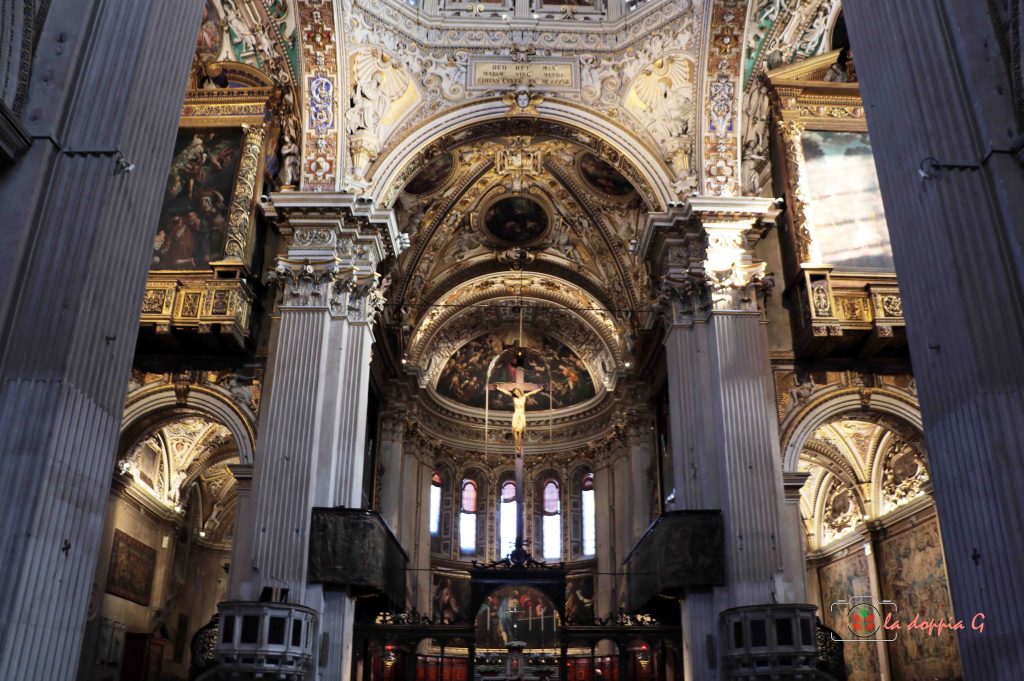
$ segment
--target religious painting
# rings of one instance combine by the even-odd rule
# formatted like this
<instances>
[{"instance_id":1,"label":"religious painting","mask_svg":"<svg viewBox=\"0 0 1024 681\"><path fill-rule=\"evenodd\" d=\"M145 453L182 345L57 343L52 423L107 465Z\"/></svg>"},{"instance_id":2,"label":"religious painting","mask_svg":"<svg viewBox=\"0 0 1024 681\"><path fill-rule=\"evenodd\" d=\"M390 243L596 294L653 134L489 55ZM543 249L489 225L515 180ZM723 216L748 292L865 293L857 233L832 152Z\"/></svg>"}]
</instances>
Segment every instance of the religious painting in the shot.
<instances>
[{"instance_id":1,"label":"religious painting","mask_svg":"<svg viewBox=\"0 0 1024 681\"><path fill-rule=\"evenodd\" d=\"M512 196L498 200L487 209L483 221L488 232L500 241L515 245L525 245L535 242L547 232L549 224L548 214L538 202L526 197Z\"/></svg>"},{"instance_id":2,"label":"religious painting","mask_svg":"<svg viewBox=\"0 0 1024 681\"><path fill-rule=\"evenodd\" d=\"M106 588L107 592L147 607L150 603L157 556L157 551L119 530L115 530Z\"/></svg>"},{"instance_id":3,"label":"religious painting","mask_svg":"<svg viewBox=\"0 0 1024 681\"><path fill-rule=\"evenodd\" d=\"M580 156L578 163L578 170L583 179L597 191L603 194L619 197L630 195L634 192L633 186L624 175L610 164L590 152L586 152Z\"/></svg>"},{"instance_id":4,"label":"religious painting","mask_svg":"<svg viewBox=\"0 0 1024 681\"><path fill-rule=\"evenodd\" d=\"M814 242L818 247L822 261L842 271L893 271L894 267L884 210L869 137L867 133L807 130L802 137L809 197L809 217L814 228Z\"/></svg>"},{"instance_id":5,"label":"religious painting","mask_svg":"<svg viewBox=\"0 0 1024 681\"><path fill-rule=\"evenodd\" d=\"M223 259L233 185L238 166L243 133L240 128L195 129L185 128L179 130L165 192L159 227L153 243L152 269L206 269L211 262Z\"/></svg>"},{"instance_id":6,"label":"religious painting","mask_svg":"<svg viewBox=\"0 0 1024 681\"><path fill-rule=\"evenodd\" d=\"M557 645L560 617L554 605L548 597L533 587L507 586L498 589L486 598L476 617L476 648L504 648L509 642L518 641L525 643L527 647L549 647Z\"/></svg>"},{"instance_id":7,"label":"religious painting","mask_svg":"<svg viewBox=\"0 0 1024 681\"><path fill-rule=\"evenodd\" d=\"M223 39L222 18L218 9L211 0L207 0L204 7L202 21L197 41L196 56L205 64L217 61L221 52Z\"/></svg>"},{"instance_id":8,"label":"religious painting","mask_svg":"<svg viewBox=\"0 0 1024 681\"><path fill-rule=\"evenodd\" d=\"M422 168L413 177L405 187L404 191L410 194L417 195L430 193L439 189L449 177L455 165L453 156L449 153L442 153L432 159Z\"/></svg>"},{"instance_id":9,"label":"religious painting","mask_svg":"<svg viewBox=\"0 0 1024 681\"><path fill-rule=\"evenodd\" d=\"M832 603L840 601L848 601L853 597L862 597L871 595L867 557L861 550L853 554L830 563L819 568L819 579L823 606L821 616L823 623L837 633L839 638L853 638L849 628L848 609L843 607L831 608ZM876 644L855 642L844 645L844 654L848 681L876 681L879 677L879 667Z\"/></svg>"},{"instance_id":10,"label":"religious painting","mask_svg":"<svg viewBox=\"0 0 1024 681\"><path fill-rule=\"evenodd\" d=\"M509 329L505 331L485 333L467 342L448 359L440 374L436 387L438 394L468 406L503 411L513 411L512 397L493 388L488 398L484 388L489 383L522 381L541 387L541 391L529 397L526 403L526 411L563 408L584 402L596 396L595 384L585 364L576 353L560 341L547 335L535 333L524 339L522 357L517 359L514 353L509 353L493 367L488 382L488 369L492 360L519 342L518 329Z\"/></svg>"},{"instance_id":11,"label":"religious painting","mask_svg":"<svg viewBox=\"0 0 1024 681\"><path fill-rule=\"evenodd\" d=\"M569 576L566 581L566 591L565 614L567 623L574 624L585 624L592 623L595 615L594 608L594 576L590 574Z\"/></svg>"},{"instance_id":12,"label":"religious painting","mask_svg":"<svg viewBox=\"0 0 1024 681\"><path fill-rule=\"evenodd\" d=\"M961 681L963 677L955 634L948 632L930 635L926 630L908 630L907 625L917 616L926 621L930 620L950 622L954 615L949 594L937 520L933 519L881 541L879 556L879 576L882 596L896 603L903 627L896 639L888 648L893 681L912 681L923 679L939 681Z\"/></svg>"},{"instance_id":13,"label":"religious painting","mask_svg":"<svg viewBox=\"0 0 1024 681\"><path fill-rule=\"evenodd\" d=\"M450 623L470 620L471 614L468 610L470 601L470 581L468 577L439 572L433 572L433 615L434 619L441 618Z\"/></svg>"}]
</instances>

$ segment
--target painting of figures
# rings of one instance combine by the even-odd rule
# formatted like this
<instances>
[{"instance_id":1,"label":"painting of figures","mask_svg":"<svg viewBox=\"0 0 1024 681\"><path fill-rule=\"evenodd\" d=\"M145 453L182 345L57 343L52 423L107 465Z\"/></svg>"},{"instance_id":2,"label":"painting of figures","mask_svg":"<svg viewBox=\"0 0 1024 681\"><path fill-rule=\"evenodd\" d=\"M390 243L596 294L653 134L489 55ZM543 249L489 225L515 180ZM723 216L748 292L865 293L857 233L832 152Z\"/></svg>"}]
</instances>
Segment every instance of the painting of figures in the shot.
<instances>
[{"instance_id":1,"label":"painting of figures","mask_svg":"<svg viewBox=\"0 0 1024 681\"><path fill-rule=\"evenodd\" d=\"M442 618L446 621L451 623L463 621L469 621L470 584L469 578L445 573L435 572L433 576L433 618Z\"/></svg>"},{"instance_id":2,"label":"painting of figures","mask_svg":"<svg viewBox=\"0 0 1024 681\"><path fill-rule=\"evenodd\" d=\"M942 550L937 521L933 519L882 541L880 553L880 578L883 597L894 601L901 612L901 619L908 623L918 614L922 620L950 621L954 614L949 596ZM893 679L899 681L959 681L963 679L955 635L949 634L929 635L927 631L907 629L900 634L890 647L890 662ZM969 618L964 616L965 624L969 625Z\"/></svg>"},{"instance_id":3,"label":"painting of figures","mask_svg":"<svg viewBox=\"0 0 1024 681\"><path fill-rule=\"evenodd\" d=\"M594 618L594 575L574 575L567 578L566 583L566 592L565 615L568 623L579 624L590 624Z\"/></svg>"},{"instance_id":4,"label":"painting of figures","mask_svg":"<svg viewBox=\"0 0 1024 681\"><path fill-rule=\"evenodd\" d=\"M238 164L243 133L240 128L219 129L180 129L165 192L159 227L153 242L152 269L201 269L222 258L227 230L231 195Z\"/></svg>"},{"instance_id":5,"label":"painting of figures","mask_svg":"<svg viewBox=\"0 0 1024 681\"><path fill-rule=\"evenodd\" d=\"M145 606L149 606L157 558L157 551L119 530L115 530L106 588L107 592Z\"/></svg>"},{"instance_id":6,"label":"painting of figures","mask_svg":"<svg viewBox=\"0 0 1024 681\"><path fill-rule=\"evenodd\" d=\"M543 390L527 400L526 410L558 409L583 402L597 395L594 382L584 362L562 342L545 335L538 335L524 343L525 352L521 361L522 366L517 366L511 353L505 356L509 359L497 363L491 373L490 382L516 382L521 367L525 382L543 386ZM460 347L447 361L440 374L436 387L437 392L443 396L469 406L512 412L513 405L510 397L496 390L490 391L489 404L485 403L485 387L488 382L487 372L491 361L505 350L518 343L517 333L513 330L506 333L492 332L478 336Z\"/></svg>"},{"instance_id":7,"label":"painting of figures","mask_svg":"<svg viewBox=\"0 0 1024 681\"><path fill-rule=\"evenodd\" d=\"M500 199L487 209L484 219L484 224L488 232L501 241L509 244L524 245L534 242L546 233L549 225L548 215L541 205L534 200L524 197L515 196Z\"/></svg>"},{"instance_id":8,"label":"painting of figures","mask_svg":"<svg viewBox=\"0 0 1024 681\"><path fill-rule=\"evenodd\" d=\"M549 598L534 587L501 587L486 598L477 615L476 622L476 647L504 647L511 641L522 641L529 647L543 647L555 645L558 639L559 614Z\"/></svg>"},{"instance_id":9,"label":"painting of figures","mask_svg":"<svg viewBox=\"0 0 1024 681\"><path fill-rule=\"evenodd\" d=\"M867 133L821 131L805 131L802 138L807 173L808 191L811 200L808 213L814 232L814 242L819 249L822 262L842 271L892 271L894 267L889 238L870 139Z\"/></svg>"},{"instance_id":10,"label":"painting of figures","mask_svg":"<svg viewBox=\"0 0 1024 681\"><path fill-rule=\"evenodd\" d=\"M604 194L614 196L625 196L633 193L634 189L632 185L619 171L604 160L587 151L580 157L578 169L581 176L598 191Z\"/></svg>"},{"instance_id":11,"label":"painting of figures","mask_svg":"<svg viewBox=\"0 0 1024 681\"><path fill-rule=\"evenodd\" d=\"M449 177L454 167L454 159L451 153L442 153L431 160L413 177L405 187L405 191L414 195L426 194L437 190Z\"/></svg>"}]
</instances>

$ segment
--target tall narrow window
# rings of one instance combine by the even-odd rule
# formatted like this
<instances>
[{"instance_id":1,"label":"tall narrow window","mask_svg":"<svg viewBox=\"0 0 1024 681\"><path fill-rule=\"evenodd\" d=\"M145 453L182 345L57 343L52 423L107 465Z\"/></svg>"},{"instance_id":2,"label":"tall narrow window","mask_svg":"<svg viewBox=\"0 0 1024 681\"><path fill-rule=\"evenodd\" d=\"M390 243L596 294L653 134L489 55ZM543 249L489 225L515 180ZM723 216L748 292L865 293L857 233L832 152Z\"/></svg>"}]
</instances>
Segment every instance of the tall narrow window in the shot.
<instances>
[{"instance_id":1,"label":"tall narrow window","mask_svg":"<svg viewBox=\"0 0 1024 681\"><path fill-rule=\"evenodd\" d=\"M506 481L501 486L501 490L499 506L499 543L498 550L499 558L506 556L513 550L516 537L517 514L516 499L516 484L512 481Z\"/></svg>"},{"instance_id":2,"label":"tall narrow window","mask_svg":"<svg viewBox=\"0 0 1024 681\"><path fill-rule=\"evenodd\" d=\"M587 474L582 481L581 501L582 523L582 552L584 557L591 557L596 555L596 512L593 474Z\"/></svg>"},{"instance_id":3,"label":"tall narrow window","mask_svg":"<svg viewBox=\"0 0 1024 681\"><path fill-rule=\"evenodd\" d=\"M559 559L561 555L561 533L560 492L558 482L549 479L543 486L543 524L542 528L543 536L543 559Z\"/></svg>"},{"instance_id":4,"label":"tall narrow window","mask_svg":"<svg viewBox=\"0 0 1024 681\"><path fill-rule=\"evenodd\" d=\"M441 502L443 485L441 476L439 472L435 471L432 477L430 492L430 518L429 522L430 534L437 537L440 531Z\"/></svg>"},{"instance_id":5,"label":"tall narrow window","mask_svg":"<svg viewBox=\"0 0 1024 681\"><path fill-rule=\"evenodd\" d=\"M460 552L465 555L473 555L476 551L477 493L477 487L475 482L467 479L463 481L461 499L460 528Z\"/></svg>"}]
</instances>

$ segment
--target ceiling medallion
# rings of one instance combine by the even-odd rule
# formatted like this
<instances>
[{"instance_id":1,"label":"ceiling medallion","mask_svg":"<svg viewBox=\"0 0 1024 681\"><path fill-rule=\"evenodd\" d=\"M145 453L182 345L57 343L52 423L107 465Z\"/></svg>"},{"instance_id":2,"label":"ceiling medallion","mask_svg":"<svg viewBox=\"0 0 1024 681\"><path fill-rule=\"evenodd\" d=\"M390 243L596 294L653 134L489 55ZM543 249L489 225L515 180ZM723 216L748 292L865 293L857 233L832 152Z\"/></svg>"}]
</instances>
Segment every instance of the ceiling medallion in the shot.
<instances>
[{"instance_id":1,"label":"ceiling medallion","mask_svg":"<svg viewBox=\"0 0 1024 681\"><path fill-rule=\"evenodd\" d=\"M515 137L508 148L498 150L495 162L495 169L500 175L509 176L511 181L512 190L517 193L522 191L524 178L529 175L537 175L542 171L543 153L539 150L528 150L529 139L524 137Z\"/></svg>"},{"instance_id":2,"label":"ceiling medallion","mask_svg":"<svg viewBox=\"0 0 1024 681\"><path fill-rule=\"evenodd\" d=\"M512 195L500 198L489 205L485 210L483 216L483 226L489 234L501 243L508 246L526 246L536 243L546 235L551 225L551 221L547 210L535 199L525 196Z\"/></svg>"}]
</instances>

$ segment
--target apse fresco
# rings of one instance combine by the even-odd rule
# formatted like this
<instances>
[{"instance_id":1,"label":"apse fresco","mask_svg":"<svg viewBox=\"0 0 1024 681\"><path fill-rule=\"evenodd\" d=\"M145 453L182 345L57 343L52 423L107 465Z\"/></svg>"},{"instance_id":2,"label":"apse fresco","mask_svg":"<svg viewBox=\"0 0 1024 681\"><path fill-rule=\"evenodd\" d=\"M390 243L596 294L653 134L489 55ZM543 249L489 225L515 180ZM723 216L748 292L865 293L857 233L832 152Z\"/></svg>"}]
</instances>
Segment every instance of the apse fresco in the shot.
<instances>
[{"instance_id":1,"label":"apse fresco","mask_svg":"<svg viewBox=\"0 0 1024 681\"><path fill-rule=\"evenodd\" d=\"M478 649L482 647L504 647L511 641L522 641L529 647L550 647L558 644L559 614L550 599L540 591L531 587L509 586L500 588L487 597L476 616L476 644Z\"/></svg>"},{"instance_id":2,"label":"apse fresco","mask_svg":"<svg viewBox=\"0 0 1024 681\"><path fill-rule=\"evenodd\" d=\"M867 133L820 131L805 131L802 138L810 203L809 215L814 231L814 241L817 245L823 262L841 270L879 270L890 271L894 269L888 232L870 139Z\"/></svg>"},{"instance_id":3,"label":"apse fresco","mask_svg":"<svg viewBox=\"0 0 1024 681\"><path fill-rule=\"evenodd\" d=\"M906 531L882 540L880 552L880 583L883 597L894 601L901 614L901 619L908 623L918 614L922 619L949 622L954 615L949 596L937 521L933 519ZM959 681L963 678L955 636L947 633L928 636L927 631L905 629L889 647L892 678L896 681L913 681L920 679L939 681ZM964 624L970 626L968 617Z\"/></svg>"},{"instance_id":4,"label":"apse fresco","mask_svg":"<svg viewBox=\"0 0 1024 681\"><path fill-rule=\"evenodd\" d=\"M448 178L454 166L454 159L450 153L442 153L429 161L409 182L405 187L404 191L416 195L429 193L438 189Z\"/></svg>"},{"instance_id":5,"label":"apse fresco","mask_svg":"<svg viewBox=\"0 0 1024 681\"><path fill-rule=\"evenodd\" d=\"M830 609L831 604L838 601L849 601L851 597L871 595L867 558L863 552L859 551L851 555L821 567L819 571L819 578L823 608L821 614L822 621L842 638L852 638L849 630L848 609L842 608ZM879 677L877 652L876 645L857 642L844 644L844 652L847 674L847 681L877 681Z\"/></svg>"},{"instance_id":6,"label":"apse fresco","mask_svg":"<svg viewBox=\"0 0 1024 681\"><path fill-rule=\"evenodd\" d=\"M517 245L529 244L537 240L547 232L549 221L547 213L539 203L526 197L513 196L500 199L488 208L484 217L484 226L491 235L504 242Z\"/></svg>"},{"instance_id":7,"label":"apse fresco","mask_svg":"<svg viewBox=\"0 0 1024 681\"><path fill-rule=\"evenodd\" d=\"M433 618L442 618L449 622L469 621L470 617L469 607L470 599L470 578L445 573L435 572L433 576Z\"/></svg>"},{"instance_id":8,"label":"apse fresco","mask_svg":"<svg viewBox=\"0 0 1024 681\"><path fill-rule=\"evenodd\" d=\"M204 269L213 261L220 260L223 256L233 184L237 169L243 132L240 128L180 129L165 192L159 227L153 243L152 269Z\"/></svg>"},{"instance_id":9,"label":"apse fresco","mask_svg":"<svg viewBox=\"0 0 1024 681\"><path fill-rule=\"evenodd\" d=\"M591 623L594 618L594 575L574 575L567 578L566 585L565 615L567 623Z\"/></svg>"},{"instance_id":10,"label":"apse fresco","mask_svg":"<svg viewBox=\"0 0 1024 681\"><path fill-rule=\"evenodd\" d=\"M527 399L527 410L541 410L566 407L586 401L596 395L595 385L583 361L563 343L546 335L540 335L523 344L528 350L524 354L522 381L544 387L542 392ZM488 366L493 359L518 342L515 331L501 333L486 333L471 340L460 348L449 358L440 374L436 387L440 395L469 406L484 408ZM491 383L518 381L519 373L510 352L508 360L496 364L491 374ZM512 411L512 399L497 390L491 390L488 408L492 410Z\"/></svg>"},{"instance_id":11,"label":"apse fresco","mask_svg":"<svg viewBox=\"0 0 1024 681\"><path fill-rule=\"evenodd\" d=\"M614 196L625 196L631 194L634 190L632 185L618 170L602 159L587 151L579 159L579 173L593 188L602 193Z\"/></svg>"}]
</instances>

